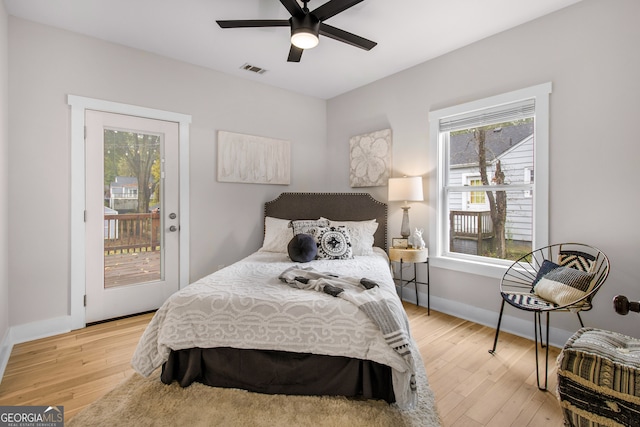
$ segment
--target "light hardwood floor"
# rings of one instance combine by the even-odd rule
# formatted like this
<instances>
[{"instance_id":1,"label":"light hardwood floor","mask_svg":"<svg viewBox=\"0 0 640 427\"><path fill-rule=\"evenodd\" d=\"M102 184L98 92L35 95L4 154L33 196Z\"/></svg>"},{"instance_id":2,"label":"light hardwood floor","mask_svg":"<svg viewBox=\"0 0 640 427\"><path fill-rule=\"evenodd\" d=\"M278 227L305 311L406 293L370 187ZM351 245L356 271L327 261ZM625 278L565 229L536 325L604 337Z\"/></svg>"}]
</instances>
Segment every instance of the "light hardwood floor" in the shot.
<instances>
[{"instance_id":1,"label":"light hardwood floor","mask_svg":"<svg viewBox=\"0 0 640 427\"><path fill-rule=\"evenodd\" d=\"M501 335L496 355L492 356L486 351L492 346L494 329L433 311L428 317L426 308L405 303L405 308L409 316L413 335L419 347L444 426L562 426L562 415L555 394L555 360L559 350L551 347L550 358L549 392L540 392L536 386L533 342L505 333ZM138 340L152 315L143 315L99 324L65 334L17 345L13 349L0 386L0 405L64 405L67 420L132 374L130 360Z\"/></svg>"}]
</instances>

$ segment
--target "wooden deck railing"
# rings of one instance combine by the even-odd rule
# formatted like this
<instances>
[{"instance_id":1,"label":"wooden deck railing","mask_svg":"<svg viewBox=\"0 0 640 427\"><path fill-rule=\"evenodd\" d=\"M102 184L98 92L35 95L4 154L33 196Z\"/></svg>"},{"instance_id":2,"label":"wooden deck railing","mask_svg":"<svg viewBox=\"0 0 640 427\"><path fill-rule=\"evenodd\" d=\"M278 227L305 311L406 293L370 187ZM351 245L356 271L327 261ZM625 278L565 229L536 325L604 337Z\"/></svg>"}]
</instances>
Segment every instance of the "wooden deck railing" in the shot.
<instances>
[{"instance_id":1,"label":"wooden deck railing","mask_svg":"<svg viewBox=\"0 0 640 427\"><path fill-rule=\"evenodd\" d=\"M160 218L159 213L133 213L128 214L104 215L105 228L104 237L104 248L105 254L110 254L134 252L147 251L155 251L160 249Z\"/></svg>"},{"instance_id":2,"label":"wooden deck railing","mask_svg":"<svg viewBox=\"0 0 640 427\"><path fill-rule=\"evenodd\" d=\"M452 238L464 238L478 240L490 238L494 236L492 223L489 211L471 212L473 211L450 211L450 234Z\"/></svg>"}]
</instances>

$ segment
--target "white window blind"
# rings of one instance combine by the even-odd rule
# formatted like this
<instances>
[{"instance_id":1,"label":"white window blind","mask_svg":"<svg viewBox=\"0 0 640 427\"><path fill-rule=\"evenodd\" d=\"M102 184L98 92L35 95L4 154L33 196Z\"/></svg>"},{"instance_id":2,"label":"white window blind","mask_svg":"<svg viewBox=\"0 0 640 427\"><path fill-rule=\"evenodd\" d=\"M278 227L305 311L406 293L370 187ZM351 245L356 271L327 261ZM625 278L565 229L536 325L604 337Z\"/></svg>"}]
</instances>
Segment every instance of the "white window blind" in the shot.
<instances>
[{"instance_id":1,"label":"white window blind","mask_svg":"<svg viewBox=\"0 0 640 427\"><path fill-rule=\"evenodd\" d=\"M439 131L443 132L460 130L523 119L535 116L535 99L531 98L515 102L468 112L458 115L450 116L441 118L439 122Z\"/></svg>"}]
</instances>

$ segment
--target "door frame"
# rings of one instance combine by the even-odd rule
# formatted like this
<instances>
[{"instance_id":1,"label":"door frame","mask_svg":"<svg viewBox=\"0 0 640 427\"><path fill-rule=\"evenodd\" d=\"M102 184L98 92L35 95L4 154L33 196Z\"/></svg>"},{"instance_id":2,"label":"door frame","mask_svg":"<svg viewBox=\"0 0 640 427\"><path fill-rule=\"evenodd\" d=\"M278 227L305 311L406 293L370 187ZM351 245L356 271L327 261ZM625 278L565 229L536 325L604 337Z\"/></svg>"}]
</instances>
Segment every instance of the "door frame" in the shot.
<instances>
[{"instance_id":1,"label":"door frame","mask_svg":"<svg viewBox=\"0 0 640 427\"><path fill-rule=\"evenodd\" d=\"M70 233L70 307L71 329L79 329L86 326L85 306L84 302L86 282L85 208L85 110L93 110L135 116L179 123L179 207L180 211L179 258L179 290L189 285L189 125L191 121L191 115L160 110L68 94L67 101L71 108L71 178Z\"/></svg>"}]
</instances>

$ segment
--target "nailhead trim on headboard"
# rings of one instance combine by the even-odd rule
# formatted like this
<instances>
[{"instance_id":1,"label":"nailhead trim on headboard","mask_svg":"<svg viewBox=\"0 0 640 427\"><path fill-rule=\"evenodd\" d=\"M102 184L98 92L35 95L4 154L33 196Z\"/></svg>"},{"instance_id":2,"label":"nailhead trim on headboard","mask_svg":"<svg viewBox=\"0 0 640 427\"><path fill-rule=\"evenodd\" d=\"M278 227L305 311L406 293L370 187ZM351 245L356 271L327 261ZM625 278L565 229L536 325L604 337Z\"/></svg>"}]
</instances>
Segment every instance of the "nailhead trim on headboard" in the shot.
<instances>
[{"instance_id":1,"label":"nailhead trim on headboard","mask_svg":"<svg viewBox=\"0 0 640 427\"><path fill-rule=\"evenodd\" d=\"M321 216L338 221L358 221L376 219L379 224L378 228L374 236L375 240L375 245L386 250L387 246L387 204L377 201L368 193L318 193L284 192L275 199L264 204L264 216L295 220L300 219L316 219Z\"/></svg>"}]
</instances>

